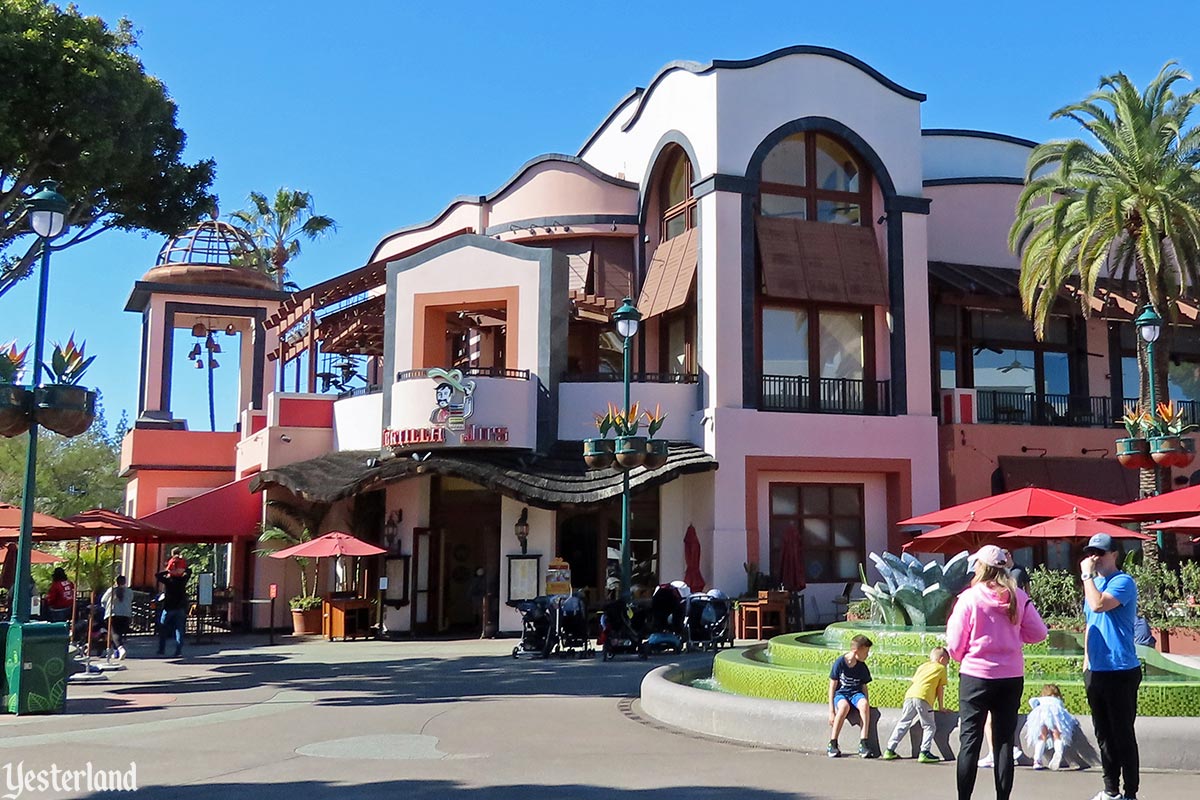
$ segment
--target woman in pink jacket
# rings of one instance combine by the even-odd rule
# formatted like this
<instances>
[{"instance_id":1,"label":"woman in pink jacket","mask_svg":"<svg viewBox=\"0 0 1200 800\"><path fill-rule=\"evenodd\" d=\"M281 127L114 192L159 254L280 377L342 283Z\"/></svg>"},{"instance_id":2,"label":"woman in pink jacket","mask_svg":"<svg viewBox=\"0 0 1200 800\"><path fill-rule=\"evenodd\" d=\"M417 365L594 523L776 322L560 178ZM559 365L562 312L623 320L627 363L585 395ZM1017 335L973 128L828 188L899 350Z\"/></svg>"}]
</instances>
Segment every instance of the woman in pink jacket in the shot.
<instances>
[{"instance_id":1,"label":"woman in pink jacket","mask_svg":"<svg viewBox=\"0 0 1200 800\"><path fill-rule=\"evenodd\" d=\"M959 703L960 747L957 762L958 800L969 800L974 789L985 719L991 712L996 800L1008 800L1013 786L1013 752L1015 733L1024 680L1023 644L1039 642L1047 637L1048 629L1028 596L1018 588L1009 571L1013 561L1008 551L994 545L985 545L975 556L975 576L970 587L960 594L947 625L947 644L951 657L960 663Z\"/></svg>"}]
</instances>

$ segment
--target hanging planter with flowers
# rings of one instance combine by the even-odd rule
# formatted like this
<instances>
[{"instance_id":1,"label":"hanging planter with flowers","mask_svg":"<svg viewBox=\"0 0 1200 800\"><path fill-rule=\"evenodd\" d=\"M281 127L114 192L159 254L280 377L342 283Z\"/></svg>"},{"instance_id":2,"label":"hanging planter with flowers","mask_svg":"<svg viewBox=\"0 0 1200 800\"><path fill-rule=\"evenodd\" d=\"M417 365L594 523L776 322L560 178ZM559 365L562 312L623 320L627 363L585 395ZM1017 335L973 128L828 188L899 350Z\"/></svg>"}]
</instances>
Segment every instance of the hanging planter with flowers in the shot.
<instances>
[{"instance_id":1,"label":"hanging planter with flowers","mask_svg":"<svg viewBox=\"0 0 1200 800\"><path fill-rule=\"evenodd\" d=\"M36 415L39 424L66 437L72 437L83 433L91 426L96 414L96 393L78 385L84 374L95 358L85 356L85 342L76 347L72 334L66 346L55 344L50 364L43 364L43 368L50 374L50 382L37 388L35 394Z\"/></svg>"},{"instance_id":2,"label":"hanging planter with flowers","mask_svg":"<svg viewBox=\"0 0 1200 800\"><path fill-rule=\"evenodd\" d=\"M0 435L7 437L16 436L28 430L32 422L32 393L28 388L19 384L23 376L28 348L18 351L14 341L0 348Z\"/></svg>"},{"instance_id":3,"label":"hanging planter with flowers","mask_svg":"<svg viewBox=\"0 0 1200 800\"><path fill-rule=\"evenodd\" d=\"M654 413L644 412L644 416L647 424L648 439L646 443L646 455L644 464L647 469L656 469L665 465L668 457L668 441L654 438L664 423L667 415L661 412L661 408L657 403Z\"/></svg>"},{"instance_id":4,"label":"hanging planter with flowers","mask_svg":"<svg viewBox=\"0 0 1200 800\"><path fill-rule=\"evenodd\" d=\"M610 467L615 460L614 449L614 442L607 438L609 433L614 428L613 410L610 404L609 411L604 415L595 414L595 421L600 437L584 439L584 460L590 469L604 469Z\"/></svg>"},{"instance_id":5,"label":"hanging planter with flowers","mask_svg":"<svg viewBox=\"0 0 1200 800\"><path fill-rule=\"evenodd\" d=\"M628 409L623 412L610 407L610 412L614 417L614 426L617 432L617 437L615 441L615 455L617 463L625 469L632 469L642 465L646 458L646 437L638 435L641 424L639 404L635 402Z\"/></svg>"},{"instance_id":6,"label":"hanging planter with flowers","mask_svg":"<svg viewBox=\"0 0 1200 800\"><path fill-rule=\"evenodd\" d=\"M1151 456L1150 441L1146 436L1149 431L1153 430L1153 420L1144 409L1127 407L1125 414L1121 420L1129 435L1127 438L1121 438L1116 440L1118 462L1123 466L1133 469L1150 469L1155 467L1155 462Z\"/></svg>"},{"instance_id":7,"label":"hanging planter with flowers","mask_svg":"<svg viewBox=\"0 0 1200 800\"><path fill-rule=\"evenodd\" d=\"M1172 403L1159 403L1152 423L1156 435L1150 438L1150 446L1151 456L1155 464L1161 467L1186 467L1195 459L1195 444L1193 439L1183 437L1184 434L1196 429L1196 425L1188 423L1182 408L1178 408Z\"/></svg>"}]
</instances>

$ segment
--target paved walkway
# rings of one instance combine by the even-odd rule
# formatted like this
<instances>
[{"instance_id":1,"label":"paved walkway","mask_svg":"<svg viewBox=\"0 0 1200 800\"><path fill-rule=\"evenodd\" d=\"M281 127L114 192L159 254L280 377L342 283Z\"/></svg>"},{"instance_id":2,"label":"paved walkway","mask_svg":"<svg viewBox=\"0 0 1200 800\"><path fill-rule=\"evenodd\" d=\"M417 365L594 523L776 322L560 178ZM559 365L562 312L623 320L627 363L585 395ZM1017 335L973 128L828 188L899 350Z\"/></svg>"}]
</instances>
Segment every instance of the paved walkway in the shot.
<instances>
[{"instance_id":1,"label":"paved walkway","mask_svg":"<svg viewBox=\"0 0 1200 800\"><path fill-rule=\"evenodd\" d=\"M136 641L125 671L111 673L105 682L70 687L67 714L51 717L0 717L0 796L5 795L6 765L24 762L24 770L65 769L126 770L136 762L139 798L291 800L376 797L531 800L687 798L889 800L899 797L954 798L954 766L881 762L761 749L683 735L640 720L634 698L648 664L630 658L606 664L598 660L513 661L509 655L513 641L327 643L292 641L270 646L258 638L226 640L221 646L191 647L182 661L149 658L149 642ZM1098 773L1036 773L1020 768L1014 798L1090 798L1099 788ZM1200 779L1193 774L1163 773L1144 776L1142 797L1193 797ZM131 795L23 792L21 800L55 797L115 797ZM981 772L977 798L990 797L990 775Z\"/></svg>"}]
</instances>

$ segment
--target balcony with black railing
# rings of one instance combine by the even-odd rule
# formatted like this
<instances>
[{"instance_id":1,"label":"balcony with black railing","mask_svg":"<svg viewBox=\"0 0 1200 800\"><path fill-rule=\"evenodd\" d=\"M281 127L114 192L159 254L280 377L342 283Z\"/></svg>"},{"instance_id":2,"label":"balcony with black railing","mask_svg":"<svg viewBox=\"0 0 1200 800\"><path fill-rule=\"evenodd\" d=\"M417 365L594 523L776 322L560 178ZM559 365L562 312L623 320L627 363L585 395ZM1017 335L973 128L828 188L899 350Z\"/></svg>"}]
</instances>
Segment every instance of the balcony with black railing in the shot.
<instances>
[{"instance_id":1,"label":"balcony with black railing","mask_svg":"<svg viewBox=\"0 0 1200 800\"><path fill-rule=\"evenodd\" d=\"M759 410L768 411L799 412L888 416L892 414L890 382L835 378L811 379L805 376L762 375Z\"/></svg>"},{"instance_id":2,"label":"balcony with black railing","mask_svg":"<svg viewBox=\"0 0 1200 800\"><path fill-rule=\"evenodd\" d=\"M1113 402L1112 397L1062 394L1045 394L1000 390L978 390L976 394L977 402L977 419L978 423L1076 427L1116 427L1122 411Z\"/></svg>"}]
</instances>

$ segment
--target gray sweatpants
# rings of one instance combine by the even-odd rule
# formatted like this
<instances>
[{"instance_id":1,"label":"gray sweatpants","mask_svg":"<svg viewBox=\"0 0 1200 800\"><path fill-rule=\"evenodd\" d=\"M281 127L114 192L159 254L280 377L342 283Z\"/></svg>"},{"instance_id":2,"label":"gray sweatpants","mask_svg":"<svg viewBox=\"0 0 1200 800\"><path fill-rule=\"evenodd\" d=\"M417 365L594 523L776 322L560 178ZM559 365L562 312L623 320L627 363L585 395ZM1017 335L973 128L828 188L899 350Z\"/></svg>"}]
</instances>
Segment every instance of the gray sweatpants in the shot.
<instances>
[{"instance_id":1,"label":"gray sweatpants","mask_svg":"<svg viewBox=\"0 0 1200 800\"><path fill-rule=\"evenodd\" d=\"M935 719L933 710L929 703L922 699L914 698L905 698L901 716L888 742L887 749L894 751L903 737L907 734L912 725L919 721L923 731L920 752L931 752L934 743L935 727Z\"/></svg>"}]
</instances>

